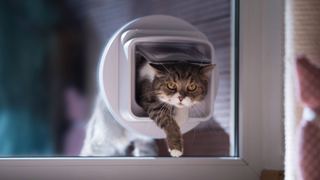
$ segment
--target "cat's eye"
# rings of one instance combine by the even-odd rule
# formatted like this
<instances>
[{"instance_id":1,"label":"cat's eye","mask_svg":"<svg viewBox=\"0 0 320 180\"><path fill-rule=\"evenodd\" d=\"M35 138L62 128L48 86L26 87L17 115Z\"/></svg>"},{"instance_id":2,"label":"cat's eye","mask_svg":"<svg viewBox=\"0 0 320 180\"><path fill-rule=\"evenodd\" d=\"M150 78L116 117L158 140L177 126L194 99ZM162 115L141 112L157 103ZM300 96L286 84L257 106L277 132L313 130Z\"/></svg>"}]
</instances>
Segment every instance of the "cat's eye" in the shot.
<instances>
[{"instance_id":1,"label":"cat's eye","mask_svg":"<svg viewBox=\"0 0 320 180\"><path fill-rule=\"evenodd\" d=\"M167 87L172 90L176 89L176 84L174 83L169 83L168 82Z\"/></svg>"},{"instance_id":2,"label":"cat's eye","mask_svg":"<svg viewBox=\"0 0 320 180\"><path fill-rule=\"evenodd\" d=\"M191 85L187 85L189 86L187 87L189 91L194 91L195 90L197 86L193 84L189 84Z\"/></svg>"}]
</instances>

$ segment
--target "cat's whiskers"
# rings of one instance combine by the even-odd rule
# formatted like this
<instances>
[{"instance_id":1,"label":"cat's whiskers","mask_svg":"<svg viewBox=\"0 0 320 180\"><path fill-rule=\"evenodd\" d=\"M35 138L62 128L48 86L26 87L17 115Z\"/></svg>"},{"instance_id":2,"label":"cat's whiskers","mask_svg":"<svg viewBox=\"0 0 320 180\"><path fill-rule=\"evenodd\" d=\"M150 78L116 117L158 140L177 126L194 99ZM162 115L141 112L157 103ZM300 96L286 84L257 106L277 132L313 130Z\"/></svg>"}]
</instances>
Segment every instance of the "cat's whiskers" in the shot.
<instances>
[{"instance_id":1,"label":"cat's whiskers","mask_svg":"<svg viewBox=\"0 0 320 180\"><path fill-rule=\"evenodd\" d=\"M213 138L212 134L210 130L210 129L206 123L207 122L201 122L204 123L207 128L209 132L211 137Z\"/></svg>"},{"instance_id":2,"label":"cat's whiskers","mask_svg":"<svg viewBox=\"0 0 320 180\"><path fill-rule=\"evenodd\" d=\"M194 128L193 131L195 132L193 133L192 143L191 143L191 146L193 145L194 139L195 137L196 130ZM195 118L194 112L192 111L192 114L194 118ZM193 105L193 104L191 106ZM192 109L193 110L193 109ZM190 112L191 112L191 111Z\"/></svg>"},{"instance_id":3,"label":"cat's whiskers","mask_svg":"<svg viewBox=\"0 0 320 180\"><path fill-rule=\"evenodd\" d=\"M160 112L161 110L160 117L162 116L163 109L164 110L167 105L165 102L164 105L161 107Z\"/></svg>"},{"instance_id":4,"label":"cat's whiskers","mask_svg":"<svg viewBox=\"0 0 320 180\"><path fill-rule=\"evenodd\" d=\"M208 120L213 128L213 129L216 134L217 131L215 127L213 122L212 122L214 120L213 116L212 118ZM212 120L212 121L211 121L211 120Z\"/></svg>"},{"instance_id":5,"label":"cat's whiskers","mask_svg":"<svg viewBox=\"0 0 320 180\"><path fill-rule=\"evenodd\" d=\"M194 108L194 109L198 114L200 118L202 118L201 114L199 112L195 107L197 106L193 105L192 108Z\"/></svg>"},{"instance_id":6,"label":"cat's whiskers","mask_svg":"<svg viewBox=\"0 0 320 180\"><path fill-rule=\"evenodd\" d=\"M199 109L199 111L200 109L202 113L206 116L206 114L202 109L201 107L195 105L195 107Z\"/></svg>"},{"instance_id":7,"label":"cat's whiskers","mask_svg":"<svg viewBox=\"0 0 320 180\"><path fill-rule=\"evenodd\" d=\"M204 123L208 130L211 136L212 136L210 129L206 123L207 122L201 122ZM200 108L202 107L194 106L197 108L202 111L202 112L206 117L206 115L202 109ZM210 120L209 119L209 121L210 121ZM214 128L214 130L215 130L215 129Z\"/></svg>"},{"instance_id":8,"label":"cat's whiskers","mask_svg":"<svg viewBox=\"0 0 320 180\"><path fill-rule=\"evenodd\" d=\"M197 112L200 117L201 119L202 117L199 112L195 107L197 106L193 105L192 108ZM199 137L201 136L203 128L203 126L202 126Z\"/></svg>"},{"instance_id":9,"label":"cat's whiskers","mask_svg":"<svg viewBox=\"0 0 320 180\"><path fill-rule=\"evenodd\" d=\"M171 106L170 110L170 114L171 124L173 124L172 116L172 112L173 106Z\"/></svg>"},{"instance_id":10,"label":"cat's whiskers","mask_svg":"<svg viewBox=\"0 0 320 180\"><path fill-rule=\"evenodd\" d=\"M152 122L151 120L148 124L147 128L145 132L146 134Z\"/></svg>"},{"instance_id":11,"label":"cat's whiskers","mask_svg":"<svg viewBox=\"0 0 320 180\"><path fill-rule=\"evenodd\" d=\"M211 122L209 118L208 122L209 121L213 128L215 132L217 132L216 128L214 127L216 126L214 126L212 121ZM197 108L198 108L204 113L203 109L201 107L197 106ZM213 121L213 118L211 118L212 119ZM204 98L203 100L205 100Z\"/></svg>"},{"instance_id":12,"label":"cat's whiskers","mask_svg":"<svg viewBox=\"0 0 320 180\"><path fill-rule=\"evenodd\" d=\"M166 109L167 105L165 102L164 104L160 109L161 113L160 114L160 118L162 118L162 114L165 109ZM158 114L158 116L159 116L159 115ZM156 122L157 124L157 121Z\"/></svg>"},{"instance_id":13,"label":"cat's whiskers","mask_svg":"<svg viewBox=\"0 0 320 180\"><path fill-rule=\"evenodd\" d=\"M155 122L157 125L157 122L159 118L159 113L156 118ZM165 102L160 109L160 110L165 106ZM160 118L161 118L161 117L160 116Z\"/></svg>"},{"instance_id":14,"label":"cat's whiskers","mask_svg":"<svg viewBox=\"0 0 320 180\"><path fill-rule=\"evenodd\" d=\"M159 101L158 102L154 108L153 108L149 114L150 116L151 114L156 107L158 107L158 105L159 105L163 102Z\"/></svg>"},{"instance_id":15,"label":"cat's whiskers","mask_svg":"<svg viewBox=\"0 0 320 180\"><path fill-rule=\"evenodd\" d=\"M168 105L165 103L163 104L163 106L160 108L160 111L161 109L163 110L161 111L160 115L158 113L157 118L155 122L157 123L158 120L158 118L161 118L162 115L162 113L165 110L165 108ZM158 131L158 136L159 136L159 131ZM160 117L159 117L160 116Z\"/></svg>"},{"instance_id":16,"label":"cat's whiskers","mask_svg":"<svg viewBox=\"0 0 320 180\"><path fill-rule=\"evenodd\" d=\"M195 118L194 112L192 111L192 117ZM193 105L192 103L190 107L192 107ZM193 110L191 109L191 110ZM190 112L191 112L191 111Z\"/></svg>"},{"instance_id":17,"label":"cat's whiskers","mask_svg":"<svg viewBox=\"0 0 320 180\"><path fill-rule=\"evenodd\" d=\"M162 62L161 64L166 70L167 71L170 73L170 72L163 64Z\"/></svg>"},{"instance_id":18,"label":"cat's whiskers","mask_svg":"<svg viewBox=\"0 0 320 180\"><path fill-rule=\"evenodd\" d=\"M173 78L171 76L167 74L168 75L159 76L155 76L154 79L153 79L149 82L153 82L155 79L166 78L164 77L169 77Z\"/></svg>"},{"instance_id":19,"label":"cat's whiskers","mask_svg":"<svg viewBox=\"0 0 320 180\"><path fill-rule=\"evenodd\" d=\"M168 108L169 105L167 104L165 104L165 106L161 112L160 116L162 117L162 114L164 110L169 110L165 108Z\"/></svg>"},{"instance_id":20,"label":"cat's whiskers","mask_svg":"<svg viewBox=\"0 0 320 180\"><path fill-rule=\"evenodd\" d=\"M195 105L191 106L191 109L193 113L193 117L196 118L195 108L193 106Z\"/></svg>"},{"instance_id":21,"label":"cat's whiskers","mask_svg":"<svg viewBox=\"0 0 320 180\"><path fill-rule=\"evenodd\" d=\"M203 128L203 126L201 126L201 129L199 137L201 137L202 132ZM200 124L201 124L201 123L200 122Z\"/></svg>"},{"instance_id":22,"label":"cat's whiskers","mask_svg":"<svg viewBox=\"0 0 320 180\"><path fill-rule=\"evenodd\" d=\"M212 134L210 129L206 123L207 122L201 122L204 123L208 130L212 138ZM209 120L209 124L211 124L214 130L214 132L217 132L214 126L210 120L209 118L208 122ZM201 107L198 106L197 108L199 109L205 114ZM196 106L195 105L195 107L196 107ZM212 117L212 119L213 119L213 118Z\"/></svg>"},{"instance_id":23,"label":"cat's whiskers","mask_svg":"<svg viewBox=\"0 0 320 180\"><path fill-rule=\"evenodd\" d=\"M193 75L197 74L200 69L204 59L204 54L201 59L201 62L198 69L197 70Z\"/></svg>"},{"instance_id":24,"label":"cat's whiskers","mask_svg":"<svg viewBox=\"0 0 320 180\"><path fill-rule=\"evenodd\" d=\"M170 76L171 80L175 80L174 79L170 74L166 73L169 78Z\"/></svg>"}]
</instances>

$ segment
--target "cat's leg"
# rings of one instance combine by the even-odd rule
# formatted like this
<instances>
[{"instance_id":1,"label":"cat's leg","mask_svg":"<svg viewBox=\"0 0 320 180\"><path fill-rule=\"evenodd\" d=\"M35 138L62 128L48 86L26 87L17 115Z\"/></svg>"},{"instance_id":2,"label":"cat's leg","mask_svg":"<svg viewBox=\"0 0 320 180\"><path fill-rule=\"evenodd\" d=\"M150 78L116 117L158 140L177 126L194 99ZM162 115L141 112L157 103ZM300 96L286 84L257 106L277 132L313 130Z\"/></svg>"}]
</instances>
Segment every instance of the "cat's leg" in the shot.
<instances>
[{"instance_id":1,"label":"cat's leg","mask_svg":"<svg viewBox=\"0 0 320 180\"><path fill-rule=\"evenodd\" d=\"M160 127L165 131L166 135L166 139L170 154L174 157L178 157L182 155L183 151L183 141L182 136L179 125L177 123L173 118L173 117L165 117L160 121L162 121ZM172 118L172 120L170 119Z\"/></svg>"},{"instance_id":2,"label":"cat's leg","mask_svg":"<svg viewBox=\"0 0 320 180\"><path fill-rule=\"evenodd\" d=\"M158 127L159 127L164 130L164 131L166 135L166 139L169 150L169 151L173 157L178 157L182 155L183 151L183 141L181 132L179 126L171 113L171 107L168 105L164 103L159 103L161 104L154 102L156 103L151 103L148 107L147 111L149 115L150 118L154 120Z\"/></svg>"}]
</instances>

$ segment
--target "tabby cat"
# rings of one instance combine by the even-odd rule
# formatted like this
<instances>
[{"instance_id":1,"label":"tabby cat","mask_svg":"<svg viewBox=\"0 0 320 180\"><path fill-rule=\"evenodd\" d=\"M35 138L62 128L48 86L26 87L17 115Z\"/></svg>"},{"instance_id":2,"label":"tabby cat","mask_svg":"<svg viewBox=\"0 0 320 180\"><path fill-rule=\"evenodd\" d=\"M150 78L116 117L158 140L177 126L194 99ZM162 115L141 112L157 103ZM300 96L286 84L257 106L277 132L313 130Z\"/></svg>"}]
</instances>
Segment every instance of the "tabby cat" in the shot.
<instances>
[{"instance_id":1,"label":"tabby cat","mask_svg":"<svg viewBox=\"0 0 320 180\"><path fill-rule=\"evenodd\" d=\"M171 156L178 157L182 155L183 151L183 140L180 128L188 119L188 114L189 108L202 101L207 93L208 78L216 65L204 65L189 63L182 61L174 63L157 64L151 63L144 58L141 58L140 62L137 62L137 70L136 99L138 103L155 123L162 129L163 129L166 135L166 140Z\"/></svg>"}]
</instances>

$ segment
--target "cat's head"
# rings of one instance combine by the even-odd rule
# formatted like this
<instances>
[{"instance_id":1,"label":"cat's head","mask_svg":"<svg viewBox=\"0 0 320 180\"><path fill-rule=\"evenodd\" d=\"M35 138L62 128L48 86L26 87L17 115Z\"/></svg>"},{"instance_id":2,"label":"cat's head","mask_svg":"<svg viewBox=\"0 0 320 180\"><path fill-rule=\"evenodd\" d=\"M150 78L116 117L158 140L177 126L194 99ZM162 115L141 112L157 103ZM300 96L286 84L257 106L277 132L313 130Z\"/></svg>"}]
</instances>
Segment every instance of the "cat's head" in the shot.
<instances>
[{"instance_id":1,"label":"cat's head","mask_svg":"<svg viewBox=\"0 0 320 180\"><path fill-rule=\"evenodd\" d=\"M151 62L150 66L152 66L155 72L155 78L153 81L153 88L154 92L158 99L169 104L179 108L185 107L189 107L196 104L203 100L207 93L207 89L208 79L215 65L211 65L201 66L195 64L185 63L161 64L152 64Z\"/></svg>"}]
</instances>

